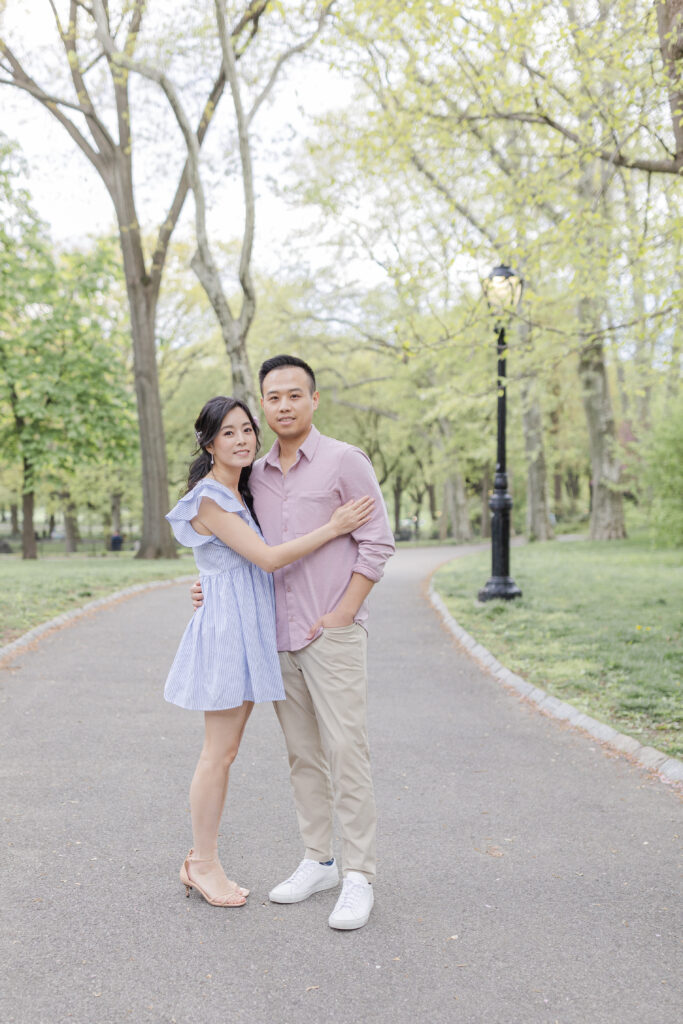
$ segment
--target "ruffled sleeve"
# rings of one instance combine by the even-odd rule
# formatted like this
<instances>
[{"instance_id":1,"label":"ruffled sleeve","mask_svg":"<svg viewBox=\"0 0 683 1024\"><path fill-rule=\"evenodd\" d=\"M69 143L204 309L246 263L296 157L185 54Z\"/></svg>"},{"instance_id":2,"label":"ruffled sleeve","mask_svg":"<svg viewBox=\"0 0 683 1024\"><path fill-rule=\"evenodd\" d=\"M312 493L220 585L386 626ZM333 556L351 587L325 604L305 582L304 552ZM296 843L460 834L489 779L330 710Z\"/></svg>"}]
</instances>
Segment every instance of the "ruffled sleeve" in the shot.
<instances>
[{"instance_id":1,"label":"ruffled sleeve","mask_svg":"<svg viewBox=\"0 0 683 1024\"><path fill-rule=\"evenodd\" d=\"M212 499L224 511L238 513L245 519L249 517L244 507L228 488L216 481L204 479L199 481L192 490L187 493L165 517L171 525L174 534L179 543L187 547L198 547L216 539L213 535L204 535L197 533L191 525L191 520L197 516L202 498L206 497Z\"/></svg>"}]
</instances>

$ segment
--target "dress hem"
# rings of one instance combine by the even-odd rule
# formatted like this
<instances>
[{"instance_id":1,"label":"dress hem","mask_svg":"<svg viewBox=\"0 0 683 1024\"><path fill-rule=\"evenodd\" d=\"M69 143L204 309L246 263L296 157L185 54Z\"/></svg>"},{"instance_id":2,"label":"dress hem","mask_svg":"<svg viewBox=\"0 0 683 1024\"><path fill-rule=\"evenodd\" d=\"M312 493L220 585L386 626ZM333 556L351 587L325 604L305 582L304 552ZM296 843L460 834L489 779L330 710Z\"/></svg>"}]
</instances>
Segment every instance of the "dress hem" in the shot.
<instances>
[{"instance_id":1,"label":"dress hem","mask_svg":"<svg viewBox=\"0 0 683 1024\"><path fill-rule=\"evenodd\" d=\"M282 697L253 698L245 698L240 702L235 704L223 705L219 707L207 707L185 704L167 697L163 697L166 702L184 710L199 711L209 711L230 710L241 707L244 703L249 702L254 704L269 703L286 699L284 693Z\"/></svg>"}]
</instances>

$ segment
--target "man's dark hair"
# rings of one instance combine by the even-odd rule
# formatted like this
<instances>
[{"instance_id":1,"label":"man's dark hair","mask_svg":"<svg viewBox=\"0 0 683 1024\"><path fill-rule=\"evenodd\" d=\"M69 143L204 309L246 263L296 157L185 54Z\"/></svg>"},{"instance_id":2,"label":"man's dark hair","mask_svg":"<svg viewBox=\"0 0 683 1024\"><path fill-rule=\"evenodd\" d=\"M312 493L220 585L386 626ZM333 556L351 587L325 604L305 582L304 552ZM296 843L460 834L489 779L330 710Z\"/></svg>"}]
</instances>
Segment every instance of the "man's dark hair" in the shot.
<instances>
[{"instance_id":1,"label":"man's dark hair","mask_svg":"<svg viewBox=\"0 0 683 1024\"><path fill-rule=\"evenodd\" d=\"M316 384L315 375L311 367L304 361L298 357L287 355L278 355L265 360L262 364L259 371L259 381L261 393L263 395L263 381L267 374L276 369L291 366L303 369L310 378L311 395L316 391Z\"/></svg>"}]
</instances>

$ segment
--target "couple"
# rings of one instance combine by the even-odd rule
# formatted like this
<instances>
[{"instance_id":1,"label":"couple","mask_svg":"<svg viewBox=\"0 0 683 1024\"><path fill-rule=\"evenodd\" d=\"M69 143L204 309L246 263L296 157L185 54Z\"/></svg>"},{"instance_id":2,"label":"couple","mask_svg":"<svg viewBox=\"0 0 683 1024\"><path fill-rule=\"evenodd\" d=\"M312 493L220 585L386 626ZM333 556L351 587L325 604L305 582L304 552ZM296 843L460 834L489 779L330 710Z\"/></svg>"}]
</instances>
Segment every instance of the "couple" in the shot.
<instances>
[{"instance_id":1,"label":"couple","mask_svg":"<svg viewBox=\"0 0 683 1024\"><path fill-rule=\"evenodd\" d=\"M206 404L195 424L199 453L189 470L188 491L167 517L180 543L193 547L202 582L192 587L196 611L185 632L166 682L165 697L175 705L205 711L205 741L190 788L193 846L179 873L188 893L193 886L214 906L242 906L249 892L226 877L217 854L218 829L227 791L229 772L254 703L272 700L285 737L296 809L306 855L292 875L268 893L274 903L294 903L339 884L339 874L332 850L334 808L343 838L343 888L328 923L335 929L355 929L367 923L373 904L376 820L366 727L366 599L395 548L378 482L368 458L359 449L320 434L312 423L319 398L312 368L296 357L282 355L266 360L260 368L261 405L277 440L266 456L252 465L258 446L258 427L247 407L235 399L215 398Z\"/></svg>"}]
</instances>

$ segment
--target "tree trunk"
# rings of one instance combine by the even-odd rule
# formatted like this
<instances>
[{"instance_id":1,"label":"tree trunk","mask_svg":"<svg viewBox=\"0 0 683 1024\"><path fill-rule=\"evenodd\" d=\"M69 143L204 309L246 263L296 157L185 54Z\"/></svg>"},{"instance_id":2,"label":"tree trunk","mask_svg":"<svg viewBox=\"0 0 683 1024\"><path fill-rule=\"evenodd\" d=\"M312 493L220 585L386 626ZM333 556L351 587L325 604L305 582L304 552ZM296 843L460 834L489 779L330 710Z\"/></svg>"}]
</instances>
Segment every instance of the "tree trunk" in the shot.
<instances>
[{"instance_id":1,"label":"tree trunk","mask_svg":"<svg viewBox=\"0 0 683 1024\"><path fill-rule=\"evenodd\" d=\"M600 312L597 299L585 291L579 299L577 310L580 329L584 332L585 342L579 354L578 371L581 385L582 399L587 422L591 462L591 502L590 535L593 540L622 539L625 535L622 492L618 489L621 467L617 457L615 422L610 394L602 340L600 334L592 336L591 331L600 325ZM593 213L596 184L593 179L595 166L587 162L582 169L578 192L588 216ZM599 242L588 236L586 243L589 257L593 248L599 253ZM594 288L597 281L586 282L586 288Z\"/></svg>"},{"instance_id":2,"label":"tree trunk","mask_svg":"<svg viewBox=\"0 0 683 1024\"><path fill-rule=\"evenodd\" d=\"M205 291L217 317L231 369L231 395L246 403L256 416L259 412L260 406L246 349L246 339L253 312L249 318L245 328L241 327L239 320L233 317L223 291L220 276L216 267L197 252L190 263ZM245 298L252 310L256 307L253 298Z\"/></svg>"},{"instance_id":3,"label":"tree trunk","mask_svg":"<svg viewBox=\"0 0 683 1024\"><path fill-rule=\"evenodd\" d=\"M414 502L414 534L416 541L420 536L420 521L422 504L424 495L424 491L411 495Z\"/></svg>"},{"instance_id":4,"label":"tree trunk","mask_svg":"<svg viewBox=\"0 0 683 1024\"><path fill-rule=\"evenodd\" d=\"M531 381L527 379L523 384L521 392L523 407L523 428L527 467L527 495L526 526L528 539L543 541L551 539L552 535L548 511L547 488L547 474L543 439L541 410Z\"/></svg>"},{"instance_id":5,"label":"tree trunk","mask_svg":"<svg viewBox=\"0 0 683 1024\"><path fill-rule=\"evenodd\" d=\"M120 236L131 318L131 331L133 344L135 385L142 467L143 525L140 546L136 557L145 559L178 557L169 527L164 517L169 508L166 453L156 359L155 338L156 293L145 271L142 251L131 233L121 229ZM129 223L117 203L117 215L121 225ZM124 192L121 202L128 198ZM132 208L132 192L129 202Z\"/></svg>"},{"instance_id":6,"label":"tree trunk","mask_svg":"<svg viewBox=\"0 0 683 1024\"><path fill-rule=\"evenodd\" d=\"M15 503L11 503L10 508L11 537L16 539L20 534L18 510L18 505Z\"/></svg>"},{"instance_id":7,"label":"tree trunk","mask_svg":"<svg viewBox=\"0 0 683 1024\"><path fill-rule=\"evenodd\" d=\"M232 395L241 400L257 415L260 410L260 403L256 392L253 375L248 358L246 344L246 334L234 329L226 331L223 325L221 325L224 341L230 362L232 383Z\"/></svg>"},{"instance_id":8,"label":"tree trunk","mask_svg":"<svg viewBox=\"0 0 683 1024\"><path fill-rule=\"evenodd\" d=\"M397 537L400 530L400 523L401 501L403 490L403 483L401 475L397 474L394 480L392 489L393 493L394 523L394 532Z\"/></svg>"},{"instance_id":9,"label":"tree trunk","mask_svg":"<svg viewBox=\"0 0 683 1024\"><path fill-rule=\"evenodd\" d=\"M625 537L622 493L619 487L621 468L617 455L614 420L609 390L602 342L594 337L583 346L579 359L579 373L582 389L582 398L588 427L591 461L591 507L590 538L596 540L621 539ZM579 303L579 319L583 324L587 321L586 299Z\"/></svg>"},{"instance_id":10,"label":"tree trunk","mask_svg":"<svg viewBox=\"0 0 683 1024\"><path fill-rule=\"evenodd\" d=\"M449 535L450 517L449 512L446 506L446 489L444 484L442 503L442 508L438 523L438 539L443 542L446 541Z\"/></svg>"},{"instance_id":11,"label":"tree trunk","mask_svg":"<svg viewBox=\"0 0 683 1024\"><path fill-rule=\"evenodd\" d=\"M26 458L24 458L24 485L32 488L23 492L22 499L22 558L26 560L31 559L37 559L37 546L34 522L34 493L31 482L33 476L32 467Z\"/></svg>"},{"instance_id":12,"label":"tree trunk","mask_svg":"<svg viewBox=\"0 0 683 1024\"><path fill-rule=\"evenodd\" d=\"M656 4L658 29L661 53L669 88L669 103L674 137L676 145L676 160L680 167L683 160L683 0L660 0Z\"/></svg>"},{"instance_id":13,"label":"tree trunk","mask_svg":"<svg viewBox=\"0 0 683 1024\"><path fill-rule=\"evenodd\" d=\"M62 495L64 503L63 510L65 537L65 552L69 554L77 552L77 544L79 537L76 509L76 505L68 493Z\"/></svg>"},{"instance_id":14,"label":"tree trunk","mask_svg":"<svg viewBox=\"0 0 683 1024\"><path fill-rule=\"evenodd\" d=\"M563 513L563 503L562 480L562 476L561 472L557 471L553 475L553 506L556 519L559 520Z\"/></svg>"},{"instance_id":15,"label":"tree trunk","mask_svg":"<svg viewBox=\"0 0 683 1024\"><path fill-rule=\"evenodd\" d=\"M562 485L563 479L561 452L559 441L560 417L558 409L560 398L560 390L556 381L552 387L553 403L550 409L549 418L549 432L550 440L549 449L553 456L553 511L557 521L562 517L564 509Z\"/></svg>"},{"instance_id":16,"label":"tree trunk","mask_svg":"<svg viewBox=\"0 0 683 1024\"><path fill-rule=\"evenodd\" d=\"M455 467L452 472L447 476L444 485L444 495L442 519L450 520L451 534L455 542L462 543L470 540L472 535L467 505L464 475ZM441 451L448 450L452 434L451 424L444 417L440 417L438 422L440 433L444 443L437 442L437 446ZM440 536L443 540L448 534L448 523L440 527ZM452 466L455 460L451 460Z\"/></svg>"},{"instance_id":17,"label":"tree trunk","mask_svg":"<svg viewBox=\"0 0 683 1024\"><path fill-rule=\"evenodd\" d=\"M437 512L436 488L434 483L427 483L427 491L430 514L433 524L436 522L438 517Z\"/></svg>"},{"instance_id":18,"label":"tree trunk","mask_svg":"<svg viewBox=\"0 0 683 1024\"><path fill-rule=\"evenodd\" d=\"M566 470L565 484L565 488L571 504L572 513L576 512L576 504L579 500L581 487L580 486L580 475L571 469Z\"/></svg>"},{"instance_id":19,"label":"tree trunk","mask_svg":"<svg viewBox=\"0 0 683 1024\"><path fill-rule=\"evenodd\" d=\"M448 476L444 482L443 493L442 532L440 530L440 536L442 540L449 536L454 536L455 526L457 515L455 504L453 484L451 479Z\"/></svg>"},{"instance_id":20,"label":"tree trunk","mask_svg":"<svg viewBox=\"0 0 683 1024\"><path fill-rule=\"evenodd\" d=\"M444 482L442 497L442 507L441 514L439 518L438 531L439 540L443 542L449 537L449 528L451 524L451 517L450 510L448 506L448 497L445 483Z\"/></svg>"},{"instance_id":21,"label":"tree trunk","mask_svg":"<svg viewBox=\"0 0 683 1024\"><path fill-rule=\"evenodd\" d=\"M111 495L111 531L115 534L121 534L121 504L123 496L121 492L113 492Z\"/></svg>"},{"instance_id":22,"label":"tree trunk","mask_svg":"<svg viewBox=\"0 0 683 1024\"><path fill-rule=\"evenodd\" d=\"M455 471L446 478L444 485L444 514L450 521L452 538L458 543L463 543L471 539L471 527L469 519L464 478L460 472Z\"/></svg>"},{"instance_id":23,"label":"tree trunk","mask_svg":"<svg viewBox=\"0 0 683 1024\"><path fill-rule=\"evenodd\" d=\"M612 355L616 371L617 388L622 421L628 419L630 410L629 407L629 397L627 392L623 360L620 358L619 345L614 341L612 348Z\"/></svg>"}]
</instances>

